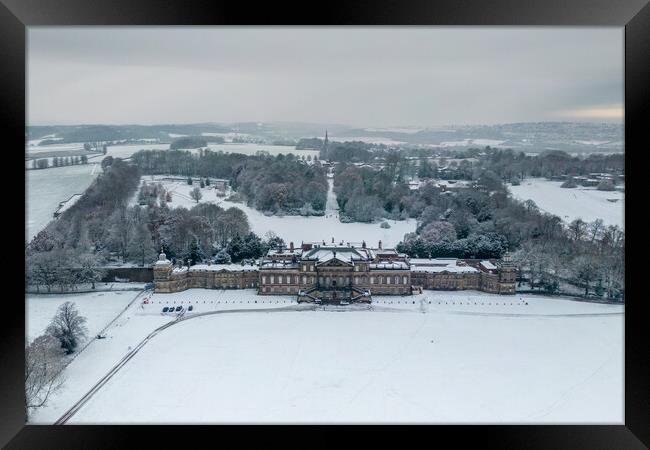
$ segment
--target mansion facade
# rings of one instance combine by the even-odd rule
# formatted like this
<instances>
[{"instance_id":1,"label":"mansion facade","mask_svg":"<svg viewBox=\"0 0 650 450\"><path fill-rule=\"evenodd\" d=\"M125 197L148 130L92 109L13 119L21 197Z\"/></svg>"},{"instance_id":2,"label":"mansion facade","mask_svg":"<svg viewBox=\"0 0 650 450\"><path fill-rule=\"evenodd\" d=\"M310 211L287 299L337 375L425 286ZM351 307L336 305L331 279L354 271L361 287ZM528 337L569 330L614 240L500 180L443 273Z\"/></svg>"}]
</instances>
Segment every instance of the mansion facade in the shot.
<instances>
[{"instance_id":1,"label":"mansion facade","mask_svg":"<svg viewBox=\"0 0 650 450\"><path fill-rule=\"evenodd\" d=\"M292 244L287 248L271 249L256 265L224 264L201 264L188 267L174 267L163 252L153 267L155 292L176 292L191 288L232 289L257 288L259 295L297 295L299 301L344 303L355 302L371 302L371 295L410 295L423 289L444 290L471 289L500 294L515 294L516 270L507 254L502 260L413 259L392 249L383 249L381 240L377 248L370 248L364 243L337 243L303 243L299 249Z\"/></svg>"}]
</instances>

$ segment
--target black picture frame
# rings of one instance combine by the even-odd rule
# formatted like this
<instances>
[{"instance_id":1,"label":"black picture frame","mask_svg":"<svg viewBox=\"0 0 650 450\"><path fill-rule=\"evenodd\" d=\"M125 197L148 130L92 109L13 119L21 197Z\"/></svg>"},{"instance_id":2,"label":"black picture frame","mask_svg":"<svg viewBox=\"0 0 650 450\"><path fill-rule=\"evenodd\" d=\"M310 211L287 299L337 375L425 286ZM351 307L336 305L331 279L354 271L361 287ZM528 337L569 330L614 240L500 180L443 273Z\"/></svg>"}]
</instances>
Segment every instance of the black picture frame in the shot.
<instances>
[{"instance_id":1,"label":"black picture frame","mask_svg":"<svg viewBox=\"0 0 650 450\"><path fill-rule=\"evenodd\" d=\"M643 192L641 166L634 168L631 160L639 161L648 144L643 143L650 101L650 7L647 0L555 0L537 1L495 0L489 1L449 0L434 2L419 0L404 2L382 0L347 2L337 0L323 3L290 5L272 2L256 5L243 2L213 2L205 0L140 0L118 1L76 0L0 0L0 115L8 164L20 164L17 151L7 151L24 145L25 115L25 68L26 27L38 25L404 25L533 25L615 26L625 27L625 141L627 182L625 221L627 239L626 254L625 375L625 424L601 426L568 425L548 426L438 426L424 433L433 445L449 437L455 445L470 444L501 448L633 449L650 447L650 353L645 298L636 291L643 285L633 275L645 269L645 262L633 263L633 254L641 251L635 237L640 223L632 217L636 209L642 213L645 205L634 200ZM136 438L147 437L147 447L180 442L187 446L188 439L220 437L212 443L225 445L227 434L247 444L252 436L249 426L218 428L203 426L183 428L119 426L25 426L23 376L25 328L23 312L24 286L17 281L24 278L24 267L13 262L19 250L6 249L3 273L4 285L16 289L16 295L3 292L4 303L0 357L0 444L9 448L127 448L135 446ZM341 435L327 427L301 427L304 435L294 441L341 444ZM9 220L4 232L5 242L19 246L18 239L9 237L25 235L18 222ZM375 427L362 434L383 440L384 430L404 427ZM287 442L274 439L269 427L255 427L269 444ZM24 211L24 204L18 197L14 211Z\"/></svg>"}]
</instances>

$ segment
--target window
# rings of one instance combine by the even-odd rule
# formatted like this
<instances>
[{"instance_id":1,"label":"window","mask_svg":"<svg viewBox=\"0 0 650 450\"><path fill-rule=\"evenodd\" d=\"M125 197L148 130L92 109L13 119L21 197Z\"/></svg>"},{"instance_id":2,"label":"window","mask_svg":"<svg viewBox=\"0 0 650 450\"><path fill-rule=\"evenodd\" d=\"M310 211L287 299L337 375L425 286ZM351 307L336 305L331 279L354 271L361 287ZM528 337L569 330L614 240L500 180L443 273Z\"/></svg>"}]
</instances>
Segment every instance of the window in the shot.
<instances>
[{"instance_id":1,"label":"window","mask_svg":"<svg viewBox=\"0 0 650 450\"><path fill-rule=\"evenodd\" d=\"M266 276L263 276L262 279L262 283L265 284L266 284Z\"/></svg>"},{"instance_id":2,"label":"window","mask_svg":"<svg viewBox=\"0 0 650 450\"><path fill-rule=\"evenodd\" d=\"M375 284L375 277L370 277L370 284Z\"/></svg>"},{"instance_id":3,"label":"window","mask_svg":"<svg viewBox=\"0 0 650 450\"><path fill-rule=\"evenodd\" d=\"M406 276L404 276L403 279L403 284L406 284L404 285L408 284L408 280Z\"/></svg>"},{"instance_id":4,"label":"window","mask_svg":"<svg viewBox=\"0 0 650 450\"><path fill-rule=\"evenodd\" d=\"M307 277L303 275L302 278L302 283L303 285L307 283L306 281Z\"/></svg>"},{"instance_id":5,"label":"window","mask_svg":"<svg viewBox=\"0 0 650 450\"><path fill-rule=\"evenodd\" d=\"M270 283L273 284L274 282L274 277L272 274L270 277Z\"/></svg>"}]
</instances>

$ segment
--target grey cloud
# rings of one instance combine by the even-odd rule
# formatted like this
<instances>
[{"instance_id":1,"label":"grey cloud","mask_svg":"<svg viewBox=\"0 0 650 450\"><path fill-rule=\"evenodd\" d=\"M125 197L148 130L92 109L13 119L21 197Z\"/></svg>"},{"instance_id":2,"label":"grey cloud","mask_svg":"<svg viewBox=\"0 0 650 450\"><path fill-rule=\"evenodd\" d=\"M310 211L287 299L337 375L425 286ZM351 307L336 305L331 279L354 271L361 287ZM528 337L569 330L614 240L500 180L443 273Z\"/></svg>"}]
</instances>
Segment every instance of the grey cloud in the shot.
<instances>
[{"instance_id":1,"label":"grey cloud","mask_svg":"<svg viewBox=\"0 0 650 450\"><path fill-rule=\"evenodd\" d=\"M404 125L437 125L451 123L488 123L554 119L552 112L623 104L623 30L619 28L577 28L367 27L316 27L312 28L244 27L96 27L92 28L64 27L53 28L31 27L28 33L28 113L30 123L132 123L230 121L304 121L345 123L367 126Z\"/></svg>"}]
</instances>

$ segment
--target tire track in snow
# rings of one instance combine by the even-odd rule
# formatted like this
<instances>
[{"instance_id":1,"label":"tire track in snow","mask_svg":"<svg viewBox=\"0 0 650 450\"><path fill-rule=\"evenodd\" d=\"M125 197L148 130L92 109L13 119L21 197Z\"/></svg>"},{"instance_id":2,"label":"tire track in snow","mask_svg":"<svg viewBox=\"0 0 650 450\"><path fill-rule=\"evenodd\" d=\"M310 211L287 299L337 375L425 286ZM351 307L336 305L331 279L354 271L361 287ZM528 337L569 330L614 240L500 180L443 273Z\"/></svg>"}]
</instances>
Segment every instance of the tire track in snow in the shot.
<instances>
[{"instance_id":1,"label":"tire track in snow","mask_svg":"<svg viewBox=\"0 0 650 450\"><path fill-rule=\"evenodd\" d=\"M317 309L311 305L293 305L284 307L274 308L238 309L210 311L202 313L198 313L187 316L180 315L175 319L157 328L144 338L115 365L78 401L61 416L53 425L62 425L67 423L105 384L123 367L154 337L162 331L174 325L191 319L210 315L232 313L259 312L265 312L308 311Z\"/></svg>"}]
</instances>

